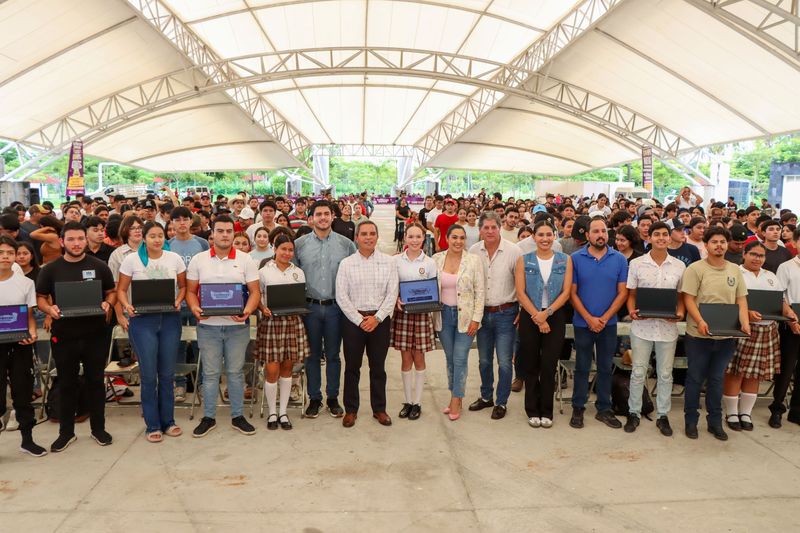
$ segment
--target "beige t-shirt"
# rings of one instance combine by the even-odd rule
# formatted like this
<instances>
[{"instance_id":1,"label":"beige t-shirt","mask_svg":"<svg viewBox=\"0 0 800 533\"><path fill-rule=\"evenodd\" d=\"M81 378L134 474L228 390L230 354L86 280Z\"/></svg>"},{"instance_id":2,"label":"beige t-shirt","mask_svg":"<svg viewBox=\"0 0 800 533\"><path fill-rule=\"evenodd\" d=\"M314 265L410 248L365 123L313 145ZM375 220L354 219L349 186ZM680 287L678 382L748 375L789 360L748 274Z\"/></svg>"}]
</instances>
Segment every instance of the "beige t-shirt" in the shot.
<instances>
[{"instance_id":1,"label":"beige t-shirt","mask_svg":"<svg viewBox=\"0 0 800 533\"><path fill-rule=\"evenodd\" d=\"M747 289L741 271L737 265L726 261L724 266L717 268L710 265L706 259L694 263L687 268L680 283L680 292L695 296L698 307L700 303L735 304L737 297L747 296ZM698 334L697 324L689 314L687 318L687 334L701 338L711 338Z\"/></svg>"}]
</instances>

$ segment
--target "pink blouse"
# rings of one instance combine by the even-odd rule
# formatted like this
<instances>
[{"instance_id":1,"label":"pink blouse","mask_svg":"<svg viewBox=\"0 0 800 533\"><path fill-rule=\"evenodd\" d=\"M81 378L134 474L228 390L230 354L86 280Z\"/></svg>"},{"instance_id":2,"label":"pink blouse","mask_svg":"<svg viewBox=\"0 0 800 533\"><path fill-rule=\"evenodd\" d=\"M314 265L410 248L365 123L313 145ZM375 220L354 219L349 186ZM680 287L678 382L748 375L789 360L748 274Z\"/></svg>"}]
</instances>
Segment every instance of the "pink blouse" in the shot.
<instances>
[{"instance_id":1,"label":"pink blouse","mask_svg":"<svg viewBox=\"0 0 800 533\"><path fill-rule=\"evenodd\" d=\"M441 300L444 305L453 306L457 306L457 288L458 274L450 274L443 271L440 274L442 294L441 295Z\"/></svg>"}]
</instances>

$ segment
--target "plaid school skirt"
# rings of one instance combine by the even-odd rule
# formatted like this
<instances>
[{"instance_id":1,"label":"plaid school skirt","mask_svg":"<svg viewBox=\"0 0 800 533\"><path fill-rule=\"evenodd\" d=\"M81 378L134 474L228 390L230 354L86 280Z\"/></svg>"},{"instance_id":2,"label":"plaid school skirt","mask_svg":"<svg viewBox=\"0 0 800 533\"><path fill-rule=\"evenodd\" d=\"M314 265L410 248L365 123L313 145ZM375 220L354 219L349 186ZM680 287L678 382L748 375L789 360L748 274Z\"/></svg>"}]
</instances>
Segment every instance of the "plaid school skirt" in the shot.
<instances>
[{"instance_id":1,"label":"plaid school skirt","mask_svg":"<svg viewBox=\"0 0 800 533\"><path fill-rule=\"evenodd\" d=\"M430 313L411 314L396 310L393 318L391 330L392 347L398 350L420 350L424 352L435 350L434 330Z\"/></svg>"},{"instance_id":2,"label":"plaid school skirt","mask_svg":"<svg viewBox=\"0 0 800 533\"><path fill-rule=\"evenodd\" d=\"M728 373L759 380L772 380L774 375L780 371L780 343L777 323L773 321L767 325L751 324L751 337L739 339L734 355L727 369Z\"/></svg>"},{"instance_id":3,"label":"plaid school skirt","mask_svg":"<svg viewBox=\"0 0 800 533\"><path fill-rule=\"evenodd\" d=\"M256 346L256 357L269 363L280 362L290 360L295 363L304 360L309 354L309 345L303 322L300 316L287 316L264 318L260 321L257 332Z\"/></svg>"}]
</instances>

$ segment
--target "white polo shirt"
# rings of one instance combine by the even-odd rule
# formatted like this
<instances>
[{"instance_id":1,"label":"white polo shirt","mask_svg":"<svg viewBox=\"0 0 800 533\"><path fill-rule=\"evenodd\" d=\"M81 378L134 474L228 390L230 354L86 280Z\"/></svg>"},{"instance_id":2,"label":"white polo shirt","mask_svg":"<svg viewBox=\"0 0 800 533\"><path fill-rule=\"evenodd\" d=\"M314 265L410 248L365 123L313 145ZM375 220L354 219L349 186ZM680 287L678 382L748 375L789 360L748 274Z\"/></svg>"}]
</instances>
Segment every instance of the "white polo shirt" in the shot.
<instances>
[{"instance_id":1,"label":"white polo shirt","mask_svg":"<svg viewBox=\"0 0 800 533\"><path fill-rule=\"evenodd\" d=\"M791 260L785 262L779 265L777 272L777 278L785 290L785 296L790 304L800 303L800 260L796 257Z\"/></svg>"},{"instance_id":2,"label":"white polo shirt","mask_svg":"<svg viewBox=\"0 0 800 533\"><path fill-rule=\"evenodd\" d=\"M262 296L262 303L267 307L269 307L266 294L267 294L266 287L270 285L305 283L306 279L303 270L291 262L285 271L282 272L275 261L268 261L264 267L258 271Z\"/></svg>"},{"instance_id":3,"label":"white polo shirt","mask_svg":"<svg viewBox=\"0 0 800 533\"><path fill-rule=\"evenodd\" d=\"M244 285L259 280L258 267L250 255L232 248L228 256L221 258L216 256L215 248L211 246L210 250L196 254L192 259L187 269L187 280L197 281L201 284L206 283L239 283ZM228 317L210 317L201 322L205 325L222 326L241 325Z\"/></svg>"},{"instance_id":4,"label":"white polo shirt","mask_svg":"<svg viewBox=\"0 0 800 533\"><path fill-rule=\"evenodd\" d=\"M786 287L782 284L780 279L770 271L766 270L762 268L757 275L746 269L742 264L739 267L748 290L768 290L784 292ZM752 324L766 325L774 321L766 320L754 322Z\"/></svg>"},{"instance_id":5,"label":"white polo shirt","mask_svg":"<svg viewBox=\"0 0 800 533\"><path fill-rule=\"evenodd\" d=\"M406 281L423 280L433 278L437 276L437 269L435 261L424 253L422 253L414 260L409 259L406 250L400 254L394 256L397 266L399 281Z\"/></svg>"}]
</instances>

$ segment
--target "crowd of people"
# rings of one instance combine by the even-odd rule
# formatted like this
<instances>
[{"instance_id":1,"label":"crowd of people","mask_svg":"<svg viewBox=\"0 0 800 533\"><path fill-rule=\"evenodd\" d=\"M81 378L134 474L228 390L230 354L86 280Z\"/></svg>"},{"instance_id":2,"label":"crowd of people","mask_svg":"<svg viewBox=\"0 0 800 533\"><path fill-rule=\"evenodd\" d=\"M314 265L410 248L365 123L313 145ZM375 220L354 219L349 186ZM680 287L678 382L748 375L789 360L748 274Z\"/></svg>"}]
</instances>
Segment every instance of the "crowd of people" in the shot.
<instances>
[{"instance_id":1,"label":"crowd of people","mask_svg":"<svg viewBox=\"0 0 800 533\"><path fill-rule=\"evenodd\" d=\"M33 372L34 357L53 358L58 375L58 436L49 451L61 452L74 442L77 389L84 386L92 438L101 446L113 443L105 424L105 362L115 324L126 330L139 367L145 438L153 444L184 433L174 419L175 402L186 399L187 376L176 376L176 365L198 356L202 372L195 389L203 394L203 416L191 435L200 438L216 428L216 400L224 373L233 428L249 436L257 431L243 415L245 398L254 392L243 375L247 357L263 361L268 430L293 428L287 412L295 363L304 362L309 400L304 415L313 420L324 410L348 427L355 426L360 408L359 380L365 352L369 367L370 411L379 424L391 426L386 399L386 357L390 346L399 351L404 400L398 415L400 419L419 420L426 375L426 358L438 338L445 353L450 401L441 411L453 422L462 416L472 339L477 341L481 392L467 410L491 409L491 420L505 418L511 393L523 391L527 424L536 429L554 425L554 394L561 384L556 371L559 359L575 358L570 427L583 428L593 360L595 364L596 419L611 428L623 428L611 400L613 359L624 347L617 334L618 321L630 321L630 389L624 431L633 433L641 423L643 390L653 354L656 383L656 427L665 437L673 434L669 419L674 379L684 382L684 433L698 439L700 399L704 390L707 428L718 440L728 439L725 427L734 431L753 430L752 412L762 381L774 381L769 426L780 429L790 383L799 376L800 325L792 305L800 303L800 235L795 214L763 203L740 208L733 202L706 201L686 187L673 202L550 195L538 200L520 200L483 192L471 197L429 195L416 211L401 193L395 207L398 254L391 256L378 250L379 232L368 195L310 198L193 195L180 199L169 189L142 199L81 197L56 207L49 202L28 206L16 201L0 214L0 306L27 305L29 338L0 344L0 413L5 413L7 383L24 451L38 457L48 452L33 441L34 413L31 400L43 394ZM59 306L59 282L100 281L103 315L65 317ZM129 293L133 282L152 279L174 280L175 294L168 310L139 314ZM199 295L204 285L218 283L241 285L244 295L242 311L234 316L206 316ZM408 312L399 293L399 283L437 279L441 309L433 312ZM743 338L712 336L699 306L711 303L736 304ZM679 294L673 318L643 318L638 314L637 289L670 289ZM305 283L307 309L303 313L273 315L267 298L268 286ZM758 289L783 292L783 321L767 320L747 305L747 292ZM786 420L800 425L800 393L793 389ZM196 326L196 343L181 343L181 327ZM676 351L687 355L685 376L673 369ZM50 332L49 341L38 340L39 327ZM250 324L257 327L256 341L250 344ZM686 334L679 337L679 322L686 320ZM566 340L567 324L575 334Z\"/></svg>"}]
</instances>

